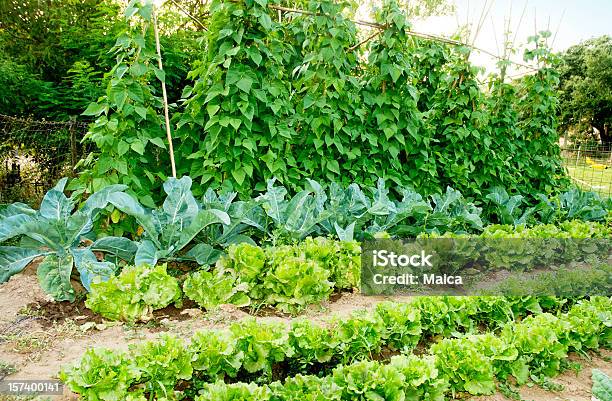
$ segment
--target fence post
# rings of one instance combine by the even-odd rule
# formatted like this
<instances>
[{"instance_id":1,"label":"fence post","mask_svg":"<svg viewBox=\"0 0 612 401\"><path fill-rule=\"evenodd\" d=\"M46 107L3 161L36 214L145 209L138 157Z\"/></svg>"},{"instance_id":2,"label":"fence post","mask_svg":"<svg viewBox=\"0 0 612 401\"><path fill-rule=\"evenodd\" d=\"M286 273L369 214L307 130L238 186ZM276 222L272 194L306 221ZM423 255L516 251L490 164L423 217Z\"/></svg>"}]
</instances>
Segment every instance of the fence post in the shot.
<instances>
[{"instance_id":1,"label":"fence post","mask_svg":"<svg viewBox=\"0 0 612 401\"><path fill-rule=\"evenodd\" d=\"M71 116L70 119L69 131L70 137L71 160L71 175L74 176L75 174L75 168L77 161L77 156L76 133L76 128L75 130L76 122L76 116Z\"/></svg>"}]
</instances>

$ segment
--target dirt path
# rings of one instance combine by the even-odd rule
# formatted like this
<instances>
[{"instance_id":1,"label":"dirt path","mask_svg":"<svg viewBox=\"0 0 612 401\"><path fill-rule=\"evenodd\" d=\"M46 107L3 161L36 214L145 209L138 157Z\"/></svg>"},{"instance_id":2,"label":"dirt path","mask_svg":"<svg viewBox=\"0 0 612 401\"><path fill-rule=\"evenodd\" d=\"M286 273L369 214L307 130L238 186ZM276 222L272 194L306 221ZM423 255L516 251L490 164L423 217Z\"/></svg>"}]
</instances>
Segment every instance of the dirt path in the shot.
<instances>
[{"instance_id":1,"label":"dirt path","mask_svg":"<svg viewBox=\"0 0 612 401\"><path fill-rule=\"evenodd\" d=\"M61 366L77 361L86 349L93 347L105 347L115 349L126 349L129 344L147 339L154 339L162 333L171 333L188 339L192 333L203 328L223 328L236 321L251 317L244 311L227 305L214 312L204 313L197 309L189 309L156 317L155 321L145 325L129 325L104 322L100 319L93 319L86 309L71 310L66 314L70 317L54 322L31 305L38 303L43 305L49 301L41 291L34 274L30 271L14 277L7 283L0 285L0 379L4 376L8 379L56 379ZM548 392L538 387L522 387L520 394L524 400L545 401L559 400L590 401L590 391L591 387L590 368L598 367L612 377L612 354L608 353L600 357L594 357L591 361L579 360L584 369L577 373L567 372L554 380L564 386L563 390L557 393ZM333 316L340 318L348 315L356 309L370 309L386 297L367 297L356 294L342 294L331 302L311 308L300 317L319 322L323 322ZM259 321L276 321L289 323L291 318L261 311ZM512 400L501 395L474 398L475 401L501 401ZM67 392L62 396L39 398L66 401L77 400ZM0 395L0 401L11 401L16 399ZM61 316L64 310L60 308L56 315ZM392 298L396 300L406 300L406 298Z\"/></svg>"}]
</instances>

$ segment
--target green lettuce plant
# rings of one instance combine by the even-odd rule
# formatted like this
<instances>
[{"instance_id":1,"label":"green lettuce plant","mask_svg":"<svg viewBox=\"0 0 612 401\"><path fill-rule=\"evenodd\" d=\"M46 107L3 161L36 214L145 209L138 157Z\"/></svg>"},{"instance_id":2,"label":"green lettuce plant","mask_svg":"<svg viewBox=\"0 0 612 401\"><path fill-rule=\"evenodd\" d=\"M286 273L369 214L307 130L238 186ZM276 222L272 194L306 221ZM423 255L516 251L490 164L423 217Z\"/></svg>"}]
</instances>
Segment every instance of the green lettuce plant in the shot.
<instances>
[{"instance_id":1,"label":"green lettuce plant","mask_svg":"<svg viewBox=\"0 0 612 401\"><path fill-rule=\"evenodd\" d=\"M293 350L287 346L288 334L283 328L282 323L261 323L254 319L249 319L233 325L230 328L232 336L236 339L236 350L243 353L244 357L242 365L245 370L250 373L261 372L268 376L272 374L272 365L283 360L288 356L292 356Z\"/></svg>"},{"instance_id":2,"label":"green lettuce plant","mask_svg":"<svg viewBox=\"0 0 612 401\"><path fill-rule=\"evenodd\" d=\"M300 311L308 305L327 299L334 289L351 289L359 285L360 269L360 248L357 242L342 242L324 238L308 238L299 244L264 248L247 243L233 244L227 250L227 254L220 258L212 272L201 271L190 274L184 285L185 294L204 308L210 309L224 303L230 303L240 306L252 305L256 307L270 305L287 312Z\"/></svg>"},{"instance_id":3,"label":"green lettuce plant","mask_svg":"<svg viewBox=\"0 0 612 401\"><path fill-rule=\"evenodd\" d=\"M495 389L493 365L491 358L483 354L474 342L461 339L445 339L440 342L433 345L431 349L432 353L436 356L436 367L449 379L450 387L453 395L459 392L467 392L474 395L494 393Z\"/></svg>"},{"instance_id":4,"label":"green lettuce plant","mask_svg":"<svg viewBox=\"0 0 612 401\"><path fill-rule=\"evenodd\" d=\"M114 401L126 399L129 387L140 378L140 372L135 368L133 361L127 353L100 348L89 348L81 358L81 365L69 366L62 369L59 375L60 380L86 400L91 401Z\"/></svg>"},{"instance_id":5,"label":"green lettuce plant","mask_svg":"<svg viewBox=\"0 0 612 401\"><path fill-rule=\"evenodd\" d=\"M166 265L158 265L154 267L144 264L137 266L131 266L124 268L118 276L113 276L108 281L93 282L85 304L88 308L106 318L113 320L121 320L130 322L139 321L146 321L150 319L154 310L163 308L181 299L181 291L177 279L167 274Z\"/></svg>"},{"instance_id":6,"label":"green lettuce plant","mask_svg":"<svg viewBox=\"0 0 612 401\"><path fill-rule=\"evenodd\" d=\"M130 352L133 358L134 367L141 373L141 379L144 383L144 390L148 394L150 399L165 400L163 399L172 400L178 399L174 393L174 389L177 383L181 380L187 380L191 379L193 371L192 363L192 355L183 340L172 335L164 334L158 341L148 341L130 346Z\"/></svg>"},{"instance_id":7,"label":"green lettuce plant","mask_svg":"<svg viewBox=\"0 0 612 401\"><path fill-rule=\"evenodd\" d=\"M223 304L232 304L241 307L247 306L252 302L248 295L248 285L237 280L236 276L232 274L225 274L224 270L219 269L211 272L207 271L198 271L190 274L184 282L183 289L185 296L194 301L201 307L209 310L214 309Z\"/></svg>"},{"instance_id":8,"label":"green lettuce plant","mask_svg":"<svg viewBox=\"0 0 612 401\"><path fill-rule=\"evenodd\" d=\"M123 191L127 187L122 185L109 186L91 195L79 209L75 210L77 204L76 199L68 197L63 193L68 178L64 178L53 188L46 193L38 211L32 209L22 204L11 205L0 212L0 243L10 240L18 239L17 245L0 246L0 282L5 282L13 275L20 272L37 257L44 257L37 270L39 282L44 291L58 301L74 301L75 292L70 280L78 273L85 289L89 290L93 279L97 277L104 280L114 275L116 268L115 264L108 261L99 261L93 251L104 252L109 258L130 260L134 245L130 240L123 238L107 237L91 243L93 222L100 210L106 207L112 196L127 196Z\"/></svg>"},{"instance_id":9,"label":"green lettuce plant","mask_svg":"<svg viewBox=\"0 0 612 401\"><path fill-rule=\"evenodd\" d=\"M514 345L518 351L518 357L508 365L510 372L520 384L526 383L529 378L542 376L549 377L560 371L562 360L566 358L570 343L563 340L563 336L570 332L571 326L568 321L547 313L534 316L529 316L524 321L512 328L508 327L504 329L501 337L507 342Z\"/></svg>"},{"instance_id":10,"label":"green lettuce plant","mask_svg":"<svg viewBox=\"0 0 612 401\"><path fill-rule=\"evenodd\" d=\"M214 381L218 379L222 379L226 376L233 378L236 377L242 365L244 353L236 349L236 339L228 333L216 330L203 330L196 333L191 339L190 350L193 354L192 363L194 370L201 372L208 378Z\"/></svg>"}]
</instances>

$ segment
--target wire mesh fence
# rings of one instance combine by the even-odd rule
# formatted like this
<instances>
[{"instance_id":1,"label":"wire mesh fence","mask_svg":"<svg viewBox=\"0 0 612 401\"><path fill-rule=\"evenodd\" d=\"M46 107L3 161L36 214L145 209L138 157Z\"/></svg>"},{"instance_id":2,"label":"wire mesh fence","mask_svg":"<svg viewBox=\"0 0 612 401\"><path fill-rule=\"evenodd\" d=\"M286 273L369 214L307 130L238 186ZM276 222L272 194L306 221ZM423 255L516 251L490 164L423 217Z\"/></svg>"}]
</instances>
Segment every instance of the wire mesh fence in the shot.
<instances>
[{"instance_id":1,"label":"wire mesh fence","mask_svg":"<svg viewBox=\"0 0 612 401\"><path fill-rule=\"evenodd\" d=\"M567 145L562 148L562 155L565 167L567 168L568 173L576 185L585 190L597 192L604 197L608 197L612 196L612 146L599 144L576 144L574 145Z\"/></svg>"},{"instance_id":2,"label":"wire mesh fence","mask_svg":"<svg viewBox=\"0 0 612 401\"><path fill-rule=\"evenodd\" d=\"M63 176L72 175L76 164L83 156L86 150L80 142L88 127L87 123L74 121L56 122L58 121L32 120L0 115L0 204L18 201L36 204L45 192L54 185L57 180Z\"/></svg>"}]
</instances>

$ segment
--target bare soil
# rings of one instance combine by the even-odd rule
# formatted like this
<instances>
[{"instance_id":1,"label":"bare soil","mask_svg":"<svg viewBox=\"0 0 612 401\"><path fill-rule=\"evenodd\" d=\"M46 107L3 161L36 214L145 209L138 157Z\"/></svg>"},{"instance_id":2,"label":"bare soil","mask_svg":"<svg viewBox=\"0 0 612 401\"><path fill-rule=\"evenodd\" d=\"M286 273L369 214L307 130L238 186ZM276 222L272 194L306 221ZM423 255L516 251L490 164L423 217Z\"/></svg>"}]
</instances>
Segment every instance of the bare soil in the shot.
<instances>
[{"instance_id":1,"label":"bare soil","mask_svg":"<svg viewBox=\"0 0 612 401\"><path fill-rule=\"evenodd\" d=\"M145 324L131 325L105 321L84 307L83 302L67 303L53 303L40 289L32 267L25 272L11 278L7 283L0 285L0 379L30 379L43 380L56 379L61 366L75 362L89 347L104 347L114 349L126 349L129 344L158 337L161 332L172 333L188 339L196 331L203 328L223 328L234 322L247 318L252 318L262 321L275 321L288 323L295 317L279 314L269 309L256 311L244 310L228 305L222 306L218 310L205 312L186 303L182 309L171 307L156 312L154 319ZM578 372L569 371L557 377L554 382L563 385L563 391L551 392L536 386L519 388L521 399L529 401L591 401L591 368L599 368L612 377L612 353L605 352L600 355L593 355L591 360L574 358L584 368ZM298 317L323 323L334 318L344 318L357 309L370 309L385 299L406 300L406 297L373 297L350 293L341 293L333 296L329 302L311 307ZM35 399L60 401L70 401L78 399L66 390L64 396L40 397ZM473 398L474 401L505 401L513 399L498 394L494 396ZM0 401L12 401L18 399L0 395Z\"/></svg>"}]
</instances>

